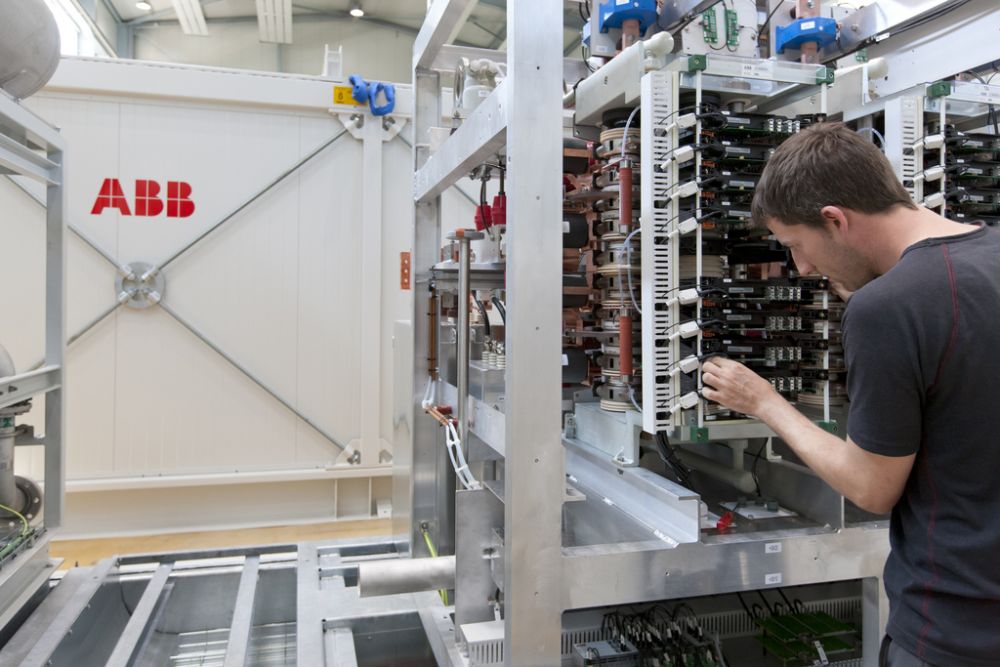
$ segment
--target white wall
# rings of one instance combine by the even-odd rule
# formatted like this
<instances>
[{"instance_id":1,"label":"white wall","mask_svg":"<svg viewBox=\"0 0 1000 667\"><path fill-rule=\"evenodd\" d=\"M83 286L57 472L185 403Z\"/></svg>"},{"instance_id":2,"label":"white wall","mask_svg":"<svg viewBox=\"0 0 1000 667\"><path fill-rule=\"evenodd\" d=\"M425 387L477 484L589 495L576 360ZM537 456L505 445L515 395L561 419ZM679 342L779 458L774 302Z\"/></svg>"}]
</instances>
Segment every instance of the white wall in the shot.
<instances>
[{"instance_id":1,"label":"white wall","mask_svg":"<svg viewBox=\"0 0 1000 667\"><path fill-rule=\"evenodd\" d=\"M177 24L167 23L142 27L135 32L135 59L316 75L321 74L325 43L334 48L343 45L345 79L349 74L360 74L367 79L394 82L410 82L414 34L370 23L363 20L303 19L294 23L294 43L290 45L264 44L260 42L256 20L231 23L215 21L209 23L210 38L184 35Z\"/></svg>"},{"instance_id":2,"label":"white wall","mask_svg":"<svg viewBox=\"0 0 1000 667\"><path fill-rule=\"evenodd\" d=\"M67 535L149 532L357 517L373 513L375 500L390 497L390 466L371 458L349 467L340 452L160 309L120 309L69 348L67 367ZM380 351L378 427L386 449L392 451L394 386L409 386L408 370L393 367L393 323L411 317L413 293L399 287L399 254L412 245L411 153L399 138L383 144L383 224L379 266L363 262L362 142L347 134L329 149L166 269L165 301L219 346L343 443L358 443L362 402L360 361L362 344L373 338ZM130 63L72 61L72 74L56 74L52 89L29 100L30 107L61 129L67 141L68 221L120 261L159 263L344 126L324 108L302 109L303 99L326 100L329 82L227 72L224 86L260 91L261 105L226 103L226 90L213 91L216 102L124 94L115 77L170 78L176 91L206 91L211 72ZM22 370L42 355L44 222L42 206L8 180L0 177L0 283L8 285L0 312L0 338ZM104 178L120 178L130 201L134 179L184 180L193 186L196 214L186 219L124 217L111 209L94 216L90 210ZM72 233L68 235L68 334L74 334L115 301L115 269ZM471 224L472 206L456 192L446 194L445 229ZM39 479L44 475L38 448L18 448L17 472ZM381 323L371 337L362 331L359 319L364 298L379 299ZM376 295L361 294L362 271L381 271L382 291ZM280 107L287 85L318 89L297 99L295 108ZM41 400L25 421L41 426Z\"/></svg>"}]
</instances>

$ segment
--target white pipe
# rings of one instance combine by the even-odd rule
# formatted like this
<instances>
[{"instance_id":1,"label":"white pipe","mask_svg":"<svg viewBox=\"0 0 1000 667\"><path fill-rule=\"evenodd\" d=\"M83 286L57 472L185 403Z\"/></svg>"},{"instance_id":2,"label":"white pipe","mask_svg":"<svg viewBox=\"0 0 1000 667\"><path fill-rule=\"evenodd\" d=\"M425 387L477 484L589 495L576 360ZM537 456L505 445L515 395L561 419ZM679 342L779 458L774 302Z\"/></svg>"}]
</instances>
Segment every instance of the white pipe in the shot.
<instances>
[{"instance_id":1,"label":"white pipe","mask_svg":"<svg viewBox=\"0 0 1000 667\"><path fill-rule=\"evenodd\" d=\"M360 597L370 597L440 590L454 589L456 574L456 560L454 555L431 558L420 558L361 562L358 567L358 585Z\"/></svg>"}]
</instances>

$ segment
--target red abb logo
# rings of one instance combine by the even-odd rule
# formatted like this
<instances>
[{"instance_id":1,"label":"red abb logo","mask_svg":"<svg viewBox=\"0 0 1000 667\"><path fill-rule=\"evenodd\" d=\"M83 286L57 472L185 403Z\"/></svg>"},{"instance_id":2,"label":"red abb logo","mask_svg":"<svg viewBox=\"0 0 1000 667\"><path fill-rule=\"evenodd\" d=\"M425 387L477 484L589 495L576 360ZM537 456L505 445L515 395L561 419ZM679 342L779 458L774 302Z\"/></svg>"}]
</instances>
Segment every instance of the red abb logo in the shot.
<instances>
[{"instance_id":1,"label":"red abb logo","mask_svg":"<svg viewBox=\"0 0 1000 667\"><path fill-rule=\"evenodd\" d=\"M166 218L187 218L195 212L195 203L191 200L192 188L188 183L179 181L167 181L166 186L166 199L160 198L161 186L156 180L135 180L135 191L134 213L130 210L129 205L118 179L105 179L91 211L92 215L99 215L107 208L115 208L124 216L135 216L152 217L160 215L166 210Z\"/></svg>"}]
</instances>

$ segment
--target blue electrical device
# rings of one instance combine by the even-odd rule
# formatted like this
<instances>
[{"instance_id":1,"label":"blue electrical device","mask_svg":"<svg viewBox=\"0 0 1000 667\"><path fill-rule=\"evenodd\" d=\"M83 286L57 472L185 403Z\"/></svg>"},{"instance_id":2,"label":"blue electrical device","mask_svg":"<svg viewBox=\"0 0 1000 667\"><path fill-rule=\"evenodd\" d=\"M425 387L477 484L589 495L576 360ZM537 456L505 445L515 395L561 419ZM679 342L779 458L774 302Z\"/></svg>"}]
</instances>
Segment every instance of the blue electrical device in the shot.
<instances>
[{"instance_id":1,"label":"blue electrical device","mask_svg":"<svg viewBox=\"0 0 1000 667\"><path fill-rule=\"evenodd\" d=\"M608 0L600 5L598 20L599 31L606 34L610 29L621 29L623 22L627 20L638 20L640 24L640 29L643 33L657 21L657 13L656 0Z\"/></svg>"},{"instance_id":2,"label":"blue electrical device","mask_svg":"<svg viewBox=\"0 0 1000 667\"><path fill-rule=\"evenodd\" d=\"M775 52L781 54L787 49L800 50L802 45L808 43L817 43L819 49L823 48L837 39L837 23L835 19L819 17L798 19L784 27L778 26L775 33Z\"/></svg>"}]
</instances>

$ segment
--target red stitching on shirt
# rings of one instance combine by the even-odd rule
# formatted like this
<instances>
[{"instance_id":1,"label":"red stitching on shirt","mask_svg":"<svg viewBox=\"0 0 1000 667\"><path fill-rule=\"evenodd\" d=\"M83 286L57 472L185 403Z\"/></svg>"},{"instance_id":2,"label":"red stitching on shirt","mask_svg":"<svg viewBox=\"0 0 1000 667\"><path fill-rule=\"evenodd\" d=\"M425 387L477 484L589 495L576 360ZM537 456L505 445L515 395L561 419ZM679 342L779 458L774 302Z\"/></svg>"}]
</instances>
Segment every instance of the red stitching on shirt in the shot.
<instances>
[{"instance_id":1,"label":"red stitching on shirt","mask_svg":"<svg viewBox=\"0 0 1000 667\"><path fill-rule=\"evenodd\" d=\"M940 379L943 370L947 362L951 356L957 341L960 315L959 304L957 289L957 283L947 244L942 244L941 246L948 273L953 306L952 308L953 322L948 344L938 366L934 380L928 388L927 392L930 393L934 391Z\"/></svg>"},{"instance_id":2,"label":"red stitching on shirt","mask_svg":"<svg viewBox=\"0 0 1000 667\"><path fill-rule=\"evenodd\" d=\"M919 658L923 658L925 650L925 640L932 626L929 611L932 590L939 580L939 574L935 558L934 535L939 505L939 495L937 486L931 473L927 447L922 447L922 468L926 478L932 499L931 510L928 518L927 535L927 554L932 576L924 585L924 594L922 608L923 615L927 619L920 633L916 653ZM953 305L952 310L953 322L948 344L938 367L935 379L928 391L929 394L937 384L945 365L952 355L958 336L960 313L956 279L947 244L941 244L942 252L947 267Z\"/></svg>"}]
</instances>

